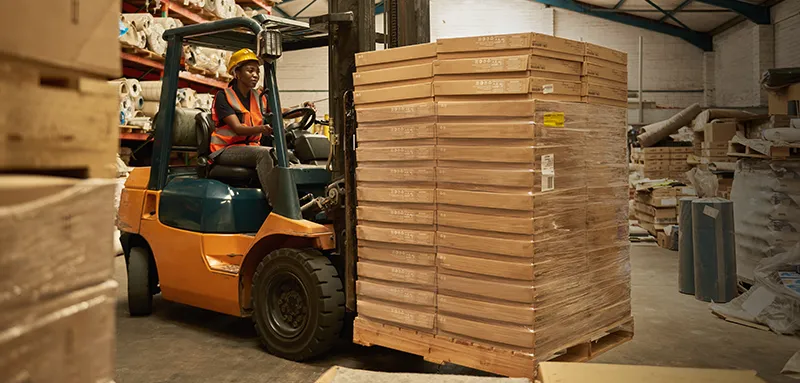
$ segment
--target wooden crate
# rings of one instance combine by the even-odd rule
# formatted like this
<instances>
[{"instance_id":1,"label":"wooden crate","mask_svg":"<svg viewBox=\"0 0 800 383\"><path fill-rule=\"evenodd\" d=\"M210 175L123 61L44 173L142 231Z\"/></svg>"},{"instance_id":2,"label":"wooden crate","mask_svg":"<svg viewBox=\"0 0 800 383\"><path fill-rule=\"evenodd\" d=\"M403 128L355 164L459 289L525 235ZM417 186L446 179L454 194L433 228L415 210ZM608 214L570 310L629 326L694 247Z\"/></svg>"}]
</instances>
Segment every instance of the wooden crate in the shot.
<instances>
[{"instance_id":1,"label":"wooden crate","mask_svg":"<svg viewBox=\"0 0 800 383\"><path fill-rule=\"evenodd\" d=\"M105 80L92 78L80 73L48 67L37 63L5 58L0 58L0 103L0 173L29 173L62 175L82 178L93 177L109 178L116 176L116 160L119 142L119 110L117 90L109 86Z\"/></svg>"},{"instance_id":2,"label":"wooden crate","mask_svg":"<svg viewBox=\"0 0 800 383\"><path fill-rule=\"evenodd\" d=\"M535 378L538 363L545 360L579 362L588 361L632 339L633 335L633 318L629 317L605 327L577 342L567 345L558 353L542 357L493 346L405 329L364 319L359 317L354 322L353 342L358 344L369 346L377 345L421 356L427 361L440 364L451 363L510 377L525 377L531 379Z\"/></svg>"}]
</instances>

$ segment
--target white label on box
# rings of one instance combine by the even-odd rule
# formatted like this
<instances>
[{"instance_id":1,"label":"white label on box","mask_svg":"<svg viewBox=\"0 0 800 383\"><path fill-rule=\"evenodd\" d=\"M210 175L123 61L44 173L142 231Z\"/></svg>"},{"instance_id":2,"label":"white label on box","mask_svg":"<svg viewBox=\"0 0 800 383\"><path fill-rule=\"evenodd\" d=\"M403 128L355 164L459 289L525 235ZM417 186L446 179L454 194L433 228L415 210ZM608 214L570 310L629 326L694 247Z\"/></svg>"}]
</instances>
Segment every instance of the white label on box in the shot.
<instances>
[{"instance_id":1,"label":"white label on box","mask_svg":"<svg viewBox=\"0 0 800 383\"><path fill-rule=\"evenodd\" d=\"M554 189L554 178L555 174L554 167L554 154L547 154L541 156L541 164L542 180L541 191L549 191Z\"/></svg>"},{"instance_id":2,"label":"white label on box","mask_svg":"<svg viewBox=\"0 0 800 383\"><path fill-rule=\"evenodd\" d=\"M542 182L541 191L543 192L547 191L554 190L554 175L547 175L543 174L542 177Z\"/></svg>"},{"instance_id":3,"label":"white label on box","mask_svg":"<svg viewBox=\"0 0 800 383\"><path fill-rule=\"evenodd\" d=\"M549 94L554 92L554 85L552 84L546 84L542 86L542 93L545 94Z\"/></svg>"},{"instance_id":4,"label":"white label on box","mask_svg":"<svg viewBox=\"0 0 800 383\"><path fill-rule=\"evenodd\" d=\"M661 204L661 206L677 206L677 198L673 198L663 198L660 200Z\"/></svg>"},{"instance_id":5,"label":"white label on box","mask_svg":"<svg viewBox=\"0 0 800 383\"><path fill-rule=\"evenodd\" d=\"M705 206L703 210L703 214L708 216L714 219L716 219L719 214L719 210L710 206Z\"/></svg>"}]
</instances>

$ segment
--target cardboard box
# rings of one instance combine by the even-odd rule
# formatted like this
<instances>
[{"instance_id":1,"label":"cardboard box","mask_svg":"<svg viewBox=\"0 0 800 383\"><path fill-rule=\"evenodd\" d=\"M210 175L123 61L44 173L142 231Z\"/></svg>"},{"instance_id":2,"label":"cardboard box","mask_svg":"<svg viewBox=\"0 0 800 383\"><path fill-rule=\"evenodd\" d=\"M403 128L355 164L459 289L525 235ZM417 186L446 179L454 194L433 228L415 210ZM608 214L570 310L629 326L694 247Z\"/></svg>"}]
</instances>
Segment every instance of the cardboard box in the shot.
<instances>
[{"instance_id":1,"label":"cardboard box","mask_svg":"<svg viewBox=\"0 0 800 383\"><path fill-rule=\"evenodd\" d=\"M618 63L602 59L595 57L588 56L584 56L584 64L592 64L598 66L615 69L615 70L623 72L627 72L627 64Z\"/></svg>"},{"instance_id":2,"label":"cardboard box","mask_svg":"<svg viewBox=\"0 0 800 383\"><path fill-rule=\"evenodd\" d=\"M609 48L589 43L585 43L585 51L584 56L596 58L620 64L627 65L627 53L619 51Z\"/></svg>"},{"instance_id":3,"label":"cardboard box","mask_svg":"<svg viewBox=\"0 0 800 383\"><path fill-rule=\"evenodd\" d=\"M66 383L109 382L114 378L115 325L115 303L117 283L113 280L77 290L30 306L18 308L24 312L24 321L15 323L13 327L0 326L0 356L0 382L61 382ZM103 254L107 259L112 259L112 254ZM107 236L104 242L110 242Z\"/></svg>"},{"instance_id":4,"label":"cardboard box","mask_svg":"<svg viewBox=\"0 0 800 383\"><path fill-rule=\"evenodd\" d=\"M643 158L647 161L648 160L669 160L671 155L668 151L663 151L661 152L646 152L643 154Z\"/></svg>"},{"instance_id":5,"label":"cardboard box","mask_svg":"<svg viewBox=\"0 0 800 383\"><path fill-rule=\"evenodd\" d=\"M577 62L535 55L531 55L529 66L529 69L536 71L560 73L571 75L580 75L581 71L581 63Z\"/></svg>"},{"instance_id":6,"label":"cardboard box","mask_svg":"<svg viewBox=\"0 0 800 383\"><path fill-rule=\"evenodd\" d=\"M433 63L433 75L469 74L476 73L493 73L516 72L524 72L528 70L530 55L517 55L515 56L492 57L476 58L456 59L438 60Z\"/></svg>"},{"instance_id":7,"label":"cardboard box","mask_svg":"<svg viewBox=\"0 0 800 383\"><path fill-rule=\"evenodd\" d=\"M704 128L704 142L727 142L736 134L737 126L735 119L717 119L706 124Z\"/></svg>"},{"instance_id":8,"label":"cardboard box","mask_svg":"<svg viewBox=\"0 0 800 383\"><path fill-rule=\"evenodd\" d=\"M354 100L356 104L360 105L383 102L396 101L433 97L433 93L432 82L425 82L425 83L392 87L377 88L375 89L358 91L354 92Z\"/></svg>"},{"instance_id":9,"label":"cardboard box","mask_svg":"<svg viewBox=\"0 0 800 383\"><path fill-rule=\"evenodd\" d=\"M628 108L628 101L613 100L605 98L597 97L585 96L581 96L581 101L585 103L605 105L612 106L620 108Z\"/></svg>"},{"instance_id":10,"label":"cardboard box","mask_svg":"<svg viewBox=\"0 0 800 383\"><path fill-rule=\"evenodd\" d=\"M644 162L644 169L651 169L656 170L662 167L668 167L670 164L670 160L666 159L646 159Z\"/></svg>"},{"instance_id":11,"label":"cardboard box","mask_svg":"<svg viewBox=\"0 0 800 383\"><path fill-rule=\"evenodd\" d=\"M582 83L541 78L530 78L530 87L531 93L538 94L554 94L573 95L580 96L581 92L581 84Z\"/></svg>"},{"instance_id":12,"label":"cardboard box","mask_svg":"<svg viewBox=\"0 0 800 383\"><path fill-rule=\"evenodd\" d=\"M119 77L122 73L121 62L119 54L120 47L118 38L119 28L120 1L90 0L81 1L42 2L28 1L3 1L0 5L0 52L13 57L45 63L56 67L94 74L108 78ZM38 28L36 33L22 33L29 30L33 19L45 24L47 28Z\"/></svg>"},{"instance_id":13,"label":"cardboard box","mask_svg":"<svg viewBox=\"0 0 800 383\"><path fill-rule=\"evenodd\" d=\"M672 148L668 147L647 147L642 149L642 150L645 154L658 153L670 153Z\"/></svg>"},{"instance_id":14,"label":"cardboard box","mask_svg":"<svg viewBox=\"0 0 800 383\"><path fill-rule=\"evenodd\" d=\"M768 110L770 115L788 115L788 100L800 100L800 83L795 83L777 92L768 91Z\"/></svg>"},{"instance_id":15,"label":"cardboard box","mask_svg":"<svg viewBox=\"0 0 800 383\"><path fill-rule=\"evenodd\" d=\"M385 68L385 64L400 65L414 65L410 63L402 64L398 64L398 62L408 62L423 59L432 61L436 56L436 43L426 43L401 47L390 49L367 52L363 52L355 54L356 66L360 71L362 68L369 70ZM364 68L369 66L372 68Z\"/></svg>"},{"instance_id":16,"label":"cardboard box","mask_svg":"<svg viewBox=\"0 0 800 383\"><path fill-rule=\"evenodd\" d=\"M420 64L416 65L402 66L376 70L355 72L353 75L353 81L357 92L359 88L370 84L379 84L413 80L424 79L433 77L433 64Z\"/></svg>"},{"instance_id":17,"label":"cardboard box","mask_svg":"<svg viewBox=\"0 0 800 383\"><path fill-rule=\"evenodd\" d=\"M40 176L0 175L0 265L0 297L0 329L9 327L24 315L25 308L38 305L43 301L61 296L68 292L99 283L112 277L114 256L112 242L114 226L114 209L113 205L116 182L102 179L91 179L85 180Z\"/></svg>"},{"instance_id":18,"label":"cardboard box","mask_svg":"<svg viewBox=\"0 0 800 383\"><path fill-rule=\"evenodd\" d=\"M627 92L627 82L619 82L597 77L589 76L582 76L581 79L582 82L592 85L598 85L616 89L624 90Z\"/></svg>"},{"instance_id":19,"label":"cardboard box","mask_svg":"<svg viewBox=\"0 0 800 383\"><path fill-rule=\"evenodd\" d=\"M680 154L681 153L689 154L693 152L693 147L691 146L679 146L677 147L670 147L670 153Z\"/></svg>"},{"instance_id":20,"label":"cardboard box","mask_svg":"<svg viewBox=\"0 0 800 383\"><path fill-rule=\"evenodd\" d=\"M50 76L38 67L15 61L4 62L0 60L0 114L0 169L21 172L30 172L36 170L68 170L71 176L108 178L117 177L116 161L119 145L119 105L117 89L109 86L106 81L83 77L57 77L68 83L61 86L43 86L42 82ZM20 129L20 116L24 116L25 129ZM44 43L38 49L44 49L49 44ZM118 43L114 42L115 51L119 50ZM114 60L120 61L117 52Z\"/></svg>"},{"instance_id":21,"label":"cardboard box","mask_svg":"<svg viewBox=\"0 0 800 383\"><path fill-rule=\"evenodd\" d=\"M627 89L623 89L613 88L607 86L588 83L584 82L582 85L582 95L592 97L604 98L617 101L623 101L627 102L628 94Z\"/></svg>"},{"instance_id":22,"label":"cardboard box","mask_svg":"<svg viewBox=\"0 0 800 383\"><path fill-rule=\"evenodd\" d=\"M416 118L425 118L434 119L436 112L436 106L432 98L431 100L415 101L399 105L383 106L368 106L366 107L358 105L356 107L357 118L360 124L374 122L385 122L397 120Z\"/></svg>"},{"instance_id":23,"label":"cardboard box","mask_svg":"<svg viewBox=\"0 0 800 383\"><path fill-rule=\"evenodd\" d=\"M573 55L577 57L582 56L585 49L583 42L566 39L538 33L532 33L531 45L532 47L538 49L563 53Z\"/></svg>"},{"instance_id":24,"label":"cardboard box","mask_svg":"<svg viewBox=\"0 0 800 383\"><path fill-rule=\"evenodd\" d=\"M470 52L523 49L528 49L531 47L532 33L519 33L517 34L491 35L485 36L450 38L438 39L436 43L436 51L438 54L445 53Z\"/></svg>"},{"instance_id":25,"label":"cardboard box","mask_svg":"<svg viewBox=\"0 0 800 383\"><path fill-rule=\"evenodd\" d=\"M722 157L727 156L728 151L726 147L725 149L703 149L701 155L704 157Z\"/></svg>"},{"instance_id":26,"label":"cardboard box","mask_svg":"<svg viewBox=\"0 0 800 383\"><path fill-rule=\"evenodd\" d=\"M449 81L435 81L433 87L435 96L458 95L494 95L525 94L529 92L530 87L528 78L521 78L517 79L477 79Z\"/></svg>"},{"instance_id":27,"label":"cardboard box","mask_svg":"<svg viewBox=\"0 0 800 383\"><path fill-rule=\"evenodd\" d=\"M677 153L671 152L669 158L672 160L681 160L685 162L688 157L691 154L689 153Z\"/></svg>"},{"instance_id":28,"label":"cardboard box","mask_svg":"<svg viewBox=\"0 0 800 383\"><path fill-rule=\"evenodd\" d=\"M588 76L597 77L621 83L627 84L628 76L627 72L619 69L596 64L596 63L585 62L582 66L582 76Z\"/></svg>"}]
</instances>

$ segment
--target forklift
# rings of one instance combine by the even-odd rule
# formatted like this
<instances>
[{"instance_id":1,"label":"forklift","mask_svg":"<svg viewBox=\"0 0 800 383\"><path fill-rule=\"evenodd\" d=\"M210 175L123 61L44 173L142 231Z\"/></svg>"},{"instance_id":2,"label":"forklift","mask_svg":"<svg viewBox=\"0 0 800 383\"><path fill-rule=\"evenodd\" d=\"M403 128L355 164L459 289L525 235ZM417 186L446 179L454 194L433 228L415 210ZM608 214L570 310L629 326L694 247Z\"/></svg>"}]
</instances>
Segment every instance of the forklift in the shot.
<instances>
[{"instance_id":1,"label":"forklift","mask_svg":"<svg viewBox=\"0 0 800 383\"><path fill-rule=\"evenodd\" d=\"M283 115L303 115L300 121L284 127L276 78L276 61L282 54L282 36L279 31L263 27L264 19L240 17L169 29L163 36L168 43L159 109L155 122L154 148L151 167L136 168L131 172L122 192L118 221L128 276L128 303L131 316L143 316L152 313L154 295L160 293L163 299L239 317L252 317L260 340L268 352L286 359L300 361L317 356L329 350L340 336L345 320L346 292L344 281L345 272L352 272L345 261L341 228L334 226L345 210L344 176L333 180L330 165L332 159L331 144L325 136L310 134L305 131L314 124L314 110L309 108L292 109ZM247 47L257 53L263 64L263 92L268 104L262 107L265 118L273 128L272 151L276 166L270 175L269 190L261 190L254 169L216 164L210 161L209 138L215 126L205 111L175 108L182 48L185 43L234 51ZM197 166L169 166L172 151L196 151Z\"/></svg>"}]
</instances>

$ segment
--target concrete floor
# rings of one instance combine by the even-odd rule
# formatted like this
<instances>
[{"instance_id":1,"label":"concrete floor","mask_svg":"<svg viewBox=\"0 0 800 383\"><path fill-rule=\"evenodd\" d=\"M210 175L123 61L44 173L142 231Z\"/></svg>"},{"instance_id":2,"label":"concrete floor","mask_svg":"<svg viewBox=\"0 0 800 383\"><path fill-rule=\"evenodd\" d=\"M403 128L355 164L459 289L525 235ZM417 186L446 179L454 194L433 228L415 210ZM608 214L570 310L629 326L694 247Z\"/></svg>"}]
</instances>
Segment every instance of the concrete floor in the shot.
<instances>
[{"instance_id":1,"label":"concrete floor","mask_svg":"<svg viewBox=\"0 0 800 383\"><path fill-rule=\"evenodd\" d=\"M115 276L120 284L118 307L117 348L117 383L160 382L240 382L311 383L329 367L335 365L376 370L412 372L436 371L435 367L416 356L378 347L365 348L342 341L340 346L324 358L308 363L295 363L269 355L260 348L250 320L231 317L166 301L156 298L154 315L144 318L130 318L127 312L126 281L124 262L121 257L117 259ZM635 320L635 336L633 340L598 358L597 362L607 363L743 369L756 369L760 376L771 382L791 382L795 381L779 374L784 364L800 347L800 338L783 336L726 322L711 315L707 304L677 292L677 252L667 251L650 244L633 244L632 249L633 295L633 309ZM445 366L444 372L484 375L479 372L454 366Z\"/></svg>"}]
</instances>

